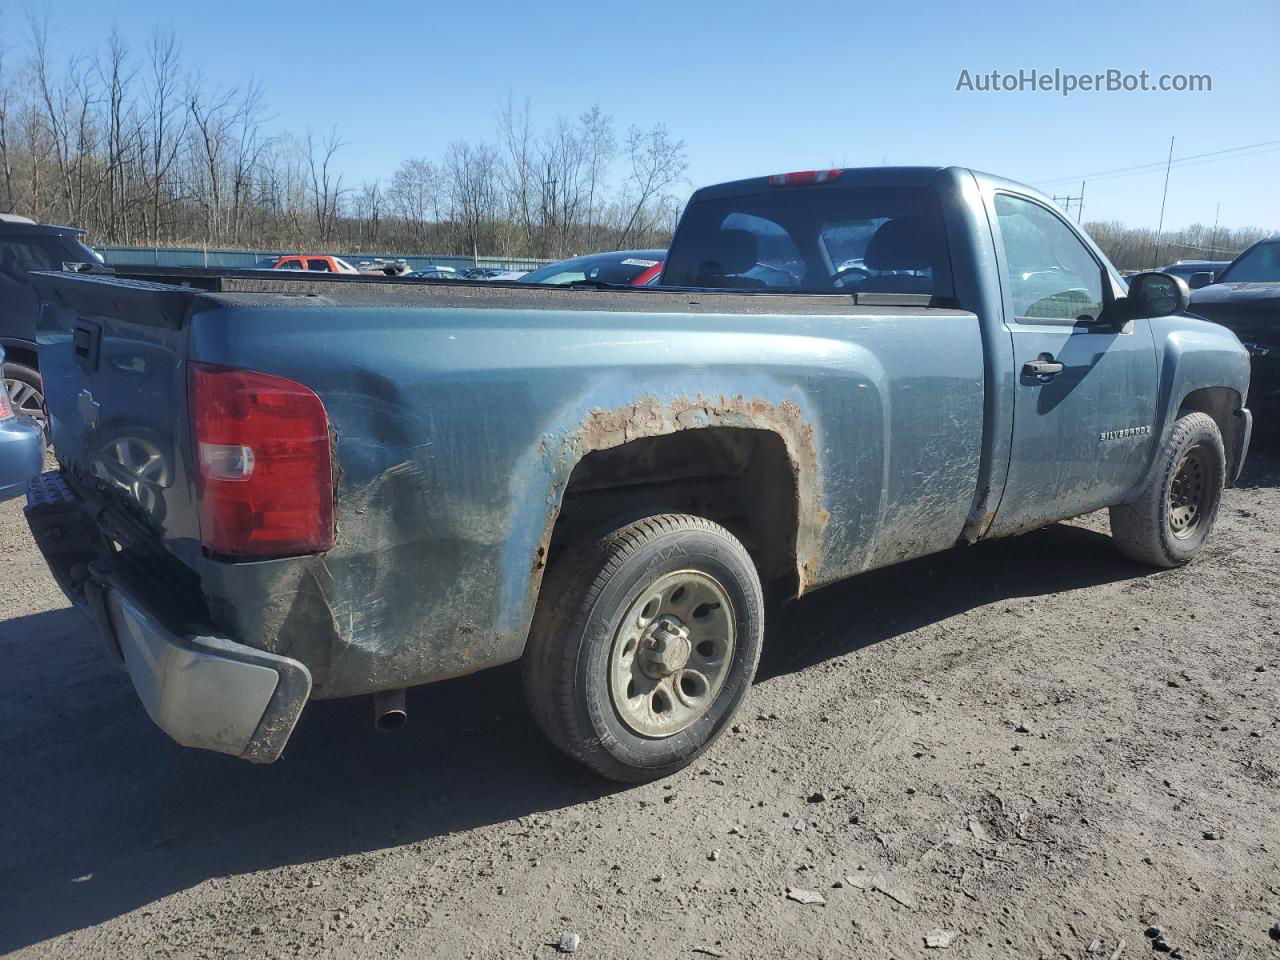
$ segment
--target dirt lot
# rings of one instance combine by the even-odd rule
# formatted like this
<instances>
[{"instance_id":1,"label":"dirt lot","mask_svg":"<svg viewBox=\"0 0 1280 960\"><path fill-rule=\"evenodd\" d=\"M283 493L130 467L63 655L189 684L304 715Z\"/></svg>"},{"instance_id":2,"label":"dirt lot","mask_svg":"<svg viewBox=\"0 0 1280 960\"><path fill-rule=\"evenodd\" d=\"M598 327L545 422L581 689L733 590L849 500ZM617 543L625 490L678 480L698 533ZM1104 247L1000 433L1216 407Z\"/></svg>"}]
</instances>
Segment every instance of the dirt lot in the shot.
<instances>
[{"instance_id":1,"label":"dirt lot","mask_svg":"<svg viewBox=\"0 0 1280 960\"><path fill-rule=\"evenodd\" d=\"M1229 492L1209 554L1187 569L1155 573L1119 559L1099 517L870 574L775 612L759 681L736 728L700 764L668 781L636 789L611 789L560 758L533 731L512 669L411 692L410 726L398 735L374 734L368 701L313 703L281 762L267 768L176 747L160 734L46 574L14 503L0 508L0 784L0 952L27 956L270 957L551 957L562 932L578 933L584 958L1137 957L1153 952L1143 929L1156 923L1184 957L1280 957L1269 932L1280 911L1280 455L1254 455L1243 488ZM924 945L933 929L955 933L946 951Z\"/></svg>"}]
</instances>

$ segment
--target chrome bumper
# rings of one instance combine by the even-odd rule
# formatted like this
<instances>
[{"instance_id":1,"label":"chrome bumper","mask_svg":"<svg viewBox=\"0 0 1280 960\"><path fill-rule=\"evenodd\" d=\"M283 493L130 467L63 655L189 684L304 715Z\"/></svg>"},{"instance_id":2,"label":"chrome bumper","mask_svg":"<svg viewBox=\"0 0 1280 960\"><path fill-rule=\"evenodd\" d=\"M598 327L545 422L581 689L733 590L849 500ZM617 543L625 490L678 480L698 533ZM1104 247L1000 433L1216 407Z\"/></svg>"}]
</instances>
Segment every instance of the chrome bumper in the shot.
<instances>
[{"instance_id":1,"label":"chrome bumper","mask_svg":"<svg viewBox=\"0 0 1280 960\"><path fill-rule=\"evenodd\" d=\"M177 636L167 630L122 589L107 585L102 594L110 630L142 704L155 723L181 745L217 751L259 762L271 762L279 757L311 692L311 676L302 663L214 636Z\"/></svg>"}]
</instances>

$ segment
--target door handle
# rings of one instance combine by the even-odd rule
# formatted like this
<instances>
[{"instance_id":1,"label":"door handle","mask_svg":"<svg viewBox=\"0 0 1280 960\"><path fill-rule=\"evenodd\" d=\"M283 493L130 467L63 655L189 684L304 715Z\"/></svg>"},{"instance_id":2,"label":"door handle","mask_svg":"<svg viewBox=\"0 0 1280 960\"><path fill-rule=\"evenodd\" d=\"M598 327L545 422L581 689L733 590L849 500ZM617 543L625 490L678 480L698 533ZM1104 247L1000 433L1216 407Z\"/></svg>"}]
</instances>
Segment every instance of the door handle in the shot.
<instances>
[{"instance_id":1,"label":"door handle","mask_svg":"<svg viewBox=\"0 0 1280 960\"><path fill-rule=\"evenodd\" d=\"M1064 364L1056 361L1046 355L1046 356L1025 363L1023 369L1024 376L1047 379L1062 373L1064 369Z\"/></svg>"}]
</instances>

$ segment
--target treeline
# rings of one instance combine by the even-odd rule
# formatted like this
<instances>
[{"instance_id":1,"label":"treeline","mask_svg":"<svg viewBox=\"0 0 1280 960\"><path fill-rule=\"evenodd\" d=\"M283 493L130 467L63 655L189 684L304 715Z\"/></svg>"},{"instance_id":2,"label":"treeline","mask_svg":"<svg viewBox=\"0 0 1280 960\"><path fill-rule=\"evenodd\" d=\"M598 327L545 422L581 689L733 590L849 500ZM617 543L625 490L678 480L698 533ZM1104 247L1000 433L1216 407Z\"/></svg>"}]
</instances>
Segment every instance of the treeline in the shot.
<instances>
[{"instance_id":1,"label":"treeline","mask_svg":"<svg viewBox=\"0 0 1280 960\"><path fill-rule=\"evenodd\" d=\"M265 91L254 81L230 89L211 82L186 61L173 29L155 31L139 50L115 29L101 47L55 63L45 24L32 20L25 45L0 52L0 211L84 227L93 243L368 249L510 256L549 257L627 246L665 245L679 211L679 191L686 168L686 147L661 124L618 132L612 117L595 105L576 117L559 117L546 128L536 127L529 104L510 101L496 110L492 140L451 142L441 157L407 159L384 180L352 184L340 170L347 145L336 128L321 134L275 130Z\"/></svg>"},{"instance_id":2,"label":"treeline","mask_svg":"<svg viewBox=\"0 0 1280 960\"><path fill-rule=\"evenodd\" d=\"M1248 246L1270 234L1263 229L1250 227L1233 229L1195 224L1176 231L1166 232L1157 239L1156 230L1131 227L1116 221L1085 223L1084 228L1117 268L1136 270L1168 265L1182 259L1209 260L1229 260Z\"/></svg>"},{"instance_id":3,"label":"treeline","mask_svg":"<svg viewBox=\"0 0 1280 960\"><path fill-rule=\"evenodd\" d=\"M137 50L115 29L101 47L55 62L46 26L32 17L23 44L0 50L0 210L85 228L92 243L227 246L272 249L423 252L514 257L556 257L602 249L666 245L685 191L686 147L660 123L621 131L599 105L538 127L528 102L498 105L492 139L451 142L439 157L406 159L384 179L355 184L341 172L348 145L335 128L318 135L273 129L266 93L256 81L229 88L209 81L185 59L173 29L154 31ZM1134 269L1186 258L1228 258L1264 234L1262 230L1192 226L1157 238L1153 230L1095 221L1085 227L1119 268Z\"/></svg>"}]
</instances>

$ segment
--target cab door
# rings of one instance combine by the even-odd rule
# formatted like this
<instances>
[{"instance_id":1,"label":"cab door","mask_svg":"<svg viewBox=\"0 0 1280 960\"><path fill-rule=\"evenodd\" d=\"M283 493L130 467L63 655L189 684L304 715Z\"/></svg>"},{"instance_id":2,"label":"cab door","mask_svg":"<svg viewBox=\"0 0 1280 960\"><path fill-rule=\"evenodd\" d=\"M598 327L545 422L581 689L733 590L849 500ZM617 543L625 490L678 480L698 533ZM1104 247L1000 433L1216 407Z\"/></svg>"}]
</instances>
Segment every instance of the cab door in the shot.
<instances>
[{"instance_id":1,"label":"cab door","mask_svg":"<svg viewBox=\"0 0 1280 960\"><path fill-rule=\"evenodd\" d=\"M1148 319L1133 319L1117 323L1110 272L1070 224L1053 209L1031 198L1004 192L994 194L993 211L1000 254L1006 323L1014 351L1014 415L1009 473L990 536L1009 535L1117 503L1141 480L1152 448L1157 396L1157 370L1154 343Z\"/></svg>"}]
</instances>

